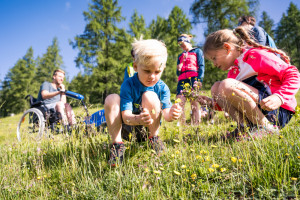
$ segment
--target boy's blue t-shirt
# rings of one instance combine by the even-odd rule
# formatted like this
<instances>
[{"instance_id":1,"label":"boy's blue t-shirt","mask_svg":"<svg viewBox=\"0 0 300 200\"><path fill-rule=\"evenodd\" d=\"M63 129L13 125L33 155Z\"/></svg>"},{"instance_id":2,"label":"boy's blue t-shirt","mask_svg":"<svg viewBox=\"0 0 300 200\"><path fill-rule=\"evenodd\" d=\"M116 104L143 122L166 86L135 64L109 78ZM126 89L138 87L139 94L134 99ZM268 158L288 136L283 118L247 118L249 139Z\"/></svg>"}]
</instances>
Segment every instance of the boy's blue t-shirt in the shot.
<instances>
[{"instance_id":1,"label":"boy's blue t-shirt","mask_svg":"<svg viewBox=\"0 0 300 200\"><path fill-rule=\"evenodd\" d=\"M146 87L142 85L138 78L138 74L136 72L133 77L131 77L124 81L122 85L121 84L120 97L121 98L120 107L121 111L128 110L132 110L133 113L139 113L139 109L141 105L142 97L143 93L147 91L152 91L156 93L162 105L162 110L168 108L170 108L172 105L170 101L170 91L167 85L161 80L158 81L154 86L150 87Z\"/></svg>"}]
</instances>

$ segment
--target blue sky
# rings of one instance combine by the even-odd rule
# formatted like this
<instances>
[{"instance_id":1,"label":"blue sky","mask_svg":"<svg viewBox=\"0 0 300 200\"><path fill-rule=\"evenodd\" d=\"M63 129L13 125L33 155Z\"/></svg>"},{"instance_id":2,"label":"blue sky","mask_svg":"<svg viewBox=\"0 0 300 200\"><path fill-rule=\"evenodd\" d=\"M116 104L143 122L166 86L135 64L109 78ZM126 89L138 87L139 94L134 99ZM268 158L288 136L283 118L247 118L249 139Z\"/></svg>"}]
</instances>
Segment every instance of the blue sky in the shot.
<instances>
[{"instance_id":1,"label":"blue sky","mask_svg":"<svg viewBox=\"0 0 300 200\"><path fill-rule=\"evenodd\" d=\"M9 69L15 65L18 59L22 58L31 46L34 51L34 58L41 56L46 52L47 47L51 44L54 37L58 38L61 56L62 54L65 69L69 78L76 76L80 69L76 68L74 60L78 53L78 51L69 45L69 40L73 40L75 36L83 33L86 22L84 21L83 12L88 10L88 4L91 0L0 0L0 40L1 44L0 49L0 80L3 80ZM119 4L122 8L122 15L127 18L125 23L120 24L120 27L126 26L136 8L138 13L143 15L147 24L158 15L162 17L167 17L174 6L176 5L183 9L188 17L192 20L192 16L189 13L189 9L194 0L119 0ZM261 12L265 10L275 23L278 23L284 12L285 14L290 2L296 3L298 9L300 4L299 0L260 0L260 5L257 15L258 21L260 20ZM193 29L192 33L196 35L195 41L200 42L204 40L202 31L205 26L200 24Z\"/></svg>"}]
</instances>

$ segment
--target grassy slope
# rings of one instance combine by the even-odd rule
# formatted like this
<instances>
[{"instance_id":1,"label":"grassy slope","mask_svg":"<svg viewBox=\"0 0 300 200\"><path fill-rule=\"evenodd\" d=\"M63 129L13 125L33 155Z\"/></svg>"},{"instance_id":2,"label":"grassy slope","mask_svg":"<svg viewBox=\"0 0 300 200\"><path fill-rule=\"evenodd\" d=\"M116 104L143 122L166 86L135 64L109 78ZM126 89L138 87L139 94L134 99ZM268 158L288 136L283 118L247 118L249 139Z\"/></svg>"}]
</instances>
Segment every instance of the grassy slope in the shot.
<instances>
[{"instance_id":1,"label":"grassy slope","mask_svg":"<svg viewBox=\"0 0 300 200\"><path fill-rule=\"evenodd\" d=\"M38 143L33 141L19 143L16 139L16 127L21 114L10 117L0 119L0 199L50 199L54 198L73 199L165 199L174 198L193 199L206 198L210 199L239 198L290 198L299 198L300 160L299 118L294 118L285 129L281 131L281 136L271 136L261 140L236 142L228 141L223 141L219 139L233 123L224 118L221 112L215 125L202 124L198 127L177 127L175 122L163 124L160 134L166 144L166 152L159 157L149 149L147 143L137 143L133 141L126 143L126 156L124 165L112 169L107 163L109 152L108 144L110 139L104 132L95 136L86 137L81 134L77 137L67 137L63 135L56 135L51 139L45 139ZM76 109L77 115L83 115L83 109ZM89 110L91 114L101 107ZM297 99L299 103L299 93Z\"/></svg>"}]
</instances>

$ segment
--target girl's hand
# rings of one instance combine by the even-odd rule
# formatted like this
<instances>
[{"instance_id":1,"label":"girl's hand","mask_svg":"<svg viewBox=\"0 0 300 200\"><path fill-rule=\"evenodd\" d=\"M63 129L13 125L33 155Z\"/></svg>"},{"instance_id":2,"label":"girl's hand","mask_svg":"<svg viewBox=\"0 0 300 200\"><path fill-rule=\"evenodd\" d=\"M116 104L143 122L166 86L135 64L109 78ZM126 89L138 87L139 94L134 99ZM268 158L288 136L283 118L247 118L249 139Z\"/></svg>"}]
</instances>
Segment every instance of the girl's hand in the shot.
<instances>
[{"instance_id":1,"label":"girl's hand","mask_svg":"<svg viewBox=\"0 0 300 200\"><path fill-rule=\"evenodd\" d=\"M149 110L145 108L142 109L144 110L140 113L140 117L141 125L151 125L153 123L153 119L151 117Z\"/></svg>"},{"instance_id":2,"label":"girl's hand","mask_svg":"<svg viewBox=\"0 0 300 200\"><path fill-rule=\"evenodd\" d=\"M212 98L210 98L206 96L198 96L198 99L197 99L200 105L204 106L208 105L207 106L211 107L212 106L212 102L213 102Z\"/></svg>"},{"instance_id":3,"label":"girl's hand","mask_svg":"<svg viewBox=\"0 0 300 200\"><path fill-rule=\"evenodd\" d=\"M273 94L273 95L270 96L261 100L260 105L263 110L271 111L274 110L278 109L282 104L283 103L280 98L279 96Z\"/></svg>"},{"instance_id":4,"label":"girl's hand","mask_svg":"<svg viewBox=\"0 0 300 200\"><path fill-rule=\"evenodd\" d=\"M170 109L170 115L172 120L176 120L181 116L182 108L177 102L176 104L172 105L172 107Z\"/></svg>"},{"instance_id":5,"label":"girl's hand","mask_svg":"<svg viewBox=\"0 0 300 200\"><path fill-rule=\"evenodd\" d=\"M180 71L181 71L183 64L184 63L181 63L177 65L177 70Z\"/></svg>"}]
</instances>

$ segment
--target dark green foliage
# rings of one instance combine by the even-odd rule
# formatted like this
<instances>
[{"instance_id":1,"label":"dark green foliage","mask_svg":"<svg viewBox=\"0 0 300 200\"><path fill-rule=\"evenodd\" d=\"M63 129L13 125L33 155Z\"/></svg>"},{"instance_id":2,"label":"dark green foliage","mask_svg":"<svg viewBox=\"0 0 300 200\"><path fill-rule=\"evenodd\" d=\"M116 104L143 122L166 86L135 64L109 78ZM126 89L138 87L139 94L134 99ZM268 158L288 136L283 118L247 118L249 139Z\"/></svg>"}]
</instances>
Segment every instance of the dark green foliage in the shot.
<instances>
[{"instance_id":1,"label":"dark green foliage","mask_svg":"<svg viewBox=\"0 0 300 200\"><path fill-rule=\"evenodd\" d=\"M43 83L44 81L48 81L51 82L52 80L52 74L55 69L62 68L63 60L62 62L62 57L59 53L58 41L57 38L54 38L51 45L48 47L46 52L42 57L37 59L37 68L35 80L39 85Z\"/></svg>"},{"instance_id":2,"label":"dark green foliage","mask_svg":"<svg viewBox=\"0 0 300 200\"><path fill-rule=\"evenodd\" d=\"M257 2L257 0L232 0L228 1L218 0L210 1L212 0L195 0L190 9L193 16L194 21L192 22L196 23L207 23L207 30L205 31L205 35L218 30L227 28L232 29L237 25L238 18L243 15L252 15L255 13Z\"/></svg>"},{"instance_id":3,"label":"dark green foliage","mask_svg":"<svg viewBox=\"0 0 300 200\"><path fill-rule=\"evenodd\" d=\"M16 64L10 70L6 76L2 86L2 93L1 100L3 104L1 108L1 115L7 115L10 113L17 113L26 109L27 105L26 101L24 97L31 92L37 91L32 84L36 70L35 66L35 62L33 58L33 50L30 46L26 54L23 58L18 60Z\"/></svg>"},{"instance_id":4,"label":"dark green foliage","mask_svg":"<svg viewBox=\"0 0 300 200\"><path fill-rule=\"evenodd\" d=\"M129 24L130 30L128 31L131 35L133 37L139 39L142 35L144 39L149 39L150 37L150 30L146 28L146 24L143 16L141 14L139 17L137 10L135 10L134 13L131 18L131 22Z\"/></svg>"},{"instance_id":5,"label":"dark green foliage","mask_svg":"<svg viewBox=\"0 0 300 200\"><path fill-rule=\"evenodd\" d=\"M267 13L268 12L263 11L261 17L261 21L259 21L258 25L262 27L273 39L274 36L274 29L273 31L274 22Z\"/></svg>"},{"instance_id":6,"label":"dark green foliage","mask_svg":"<svg viewBox=\"0 0 300 200\"><path fill-rule=\"evenodd\" d=\"M227 71L222 71L214 66L212 62L206 59L205 60L205 75L203 81L203 89L209 90L216 81L220 81L226 78L227 76Z\"/></svg>"},{"instance_id":7,"label":"dark green foliage","mask_svg":"<svg viewBox=\"0 0 300 200\"><path fill-rule=\"evenodd\" d=\"M292 3L291 2L287 11L287 14L283 14L278 26L277 27L275 31L276 39L276 43L278 47L288 53L288 54L291 58L291 63L299 68L300 66L300 11L295 4Z\"/></svg>"},{"instance_id":8,"label":"dark green foliage","mask_svg":"<svg viewBox=\"0 0 300 200\"><path fill-rule=\"evenodd\" d=\"M90 102L93 103L103 102L106 96L111 93L115 93L119 91L121 81L122 67L121 62L123 58L121 49L118 45L118 39L120 38L120 34L126 33L117 27L117 23L121 22L124 19L121 15L121 9L118 5L118 0L93 0L89 7L89 12L84 12L84 16L87 23L83 34L75 37L75 41L71 43L74 48L79 48L79 53L76 59L76 65L83 68L87 74L91 75L89 84L90 84L89 90Z\"/></svg>"}]
</instances>

